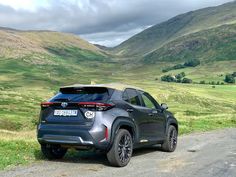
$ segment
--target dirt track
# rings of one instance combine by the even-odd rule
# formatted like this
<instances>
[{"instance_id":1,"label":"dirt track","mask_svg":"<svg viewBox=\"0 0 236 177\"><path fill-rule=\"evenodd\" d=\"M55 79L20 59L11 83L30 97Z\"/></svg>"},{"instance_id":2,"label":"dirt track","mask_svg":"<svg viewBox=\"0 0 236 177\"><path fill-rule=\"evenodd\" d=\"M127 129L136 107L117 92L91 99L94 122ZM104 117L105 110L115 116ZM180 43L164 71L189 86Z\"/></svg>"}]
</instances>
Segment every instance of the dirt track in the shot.
<instances>
[{"instance_id":1,"label":"dirt track","mask_svg":"<svg viewBox=\"0 0 236 177\"><path fill-rule=\"evenodd\" d=\"M110 167L104 155L102 154L90 152L79 155L72 159L66 159L62 161L58 161L54 162L50 161L45 161L32 164L28 166L20 167L7 171L0 172L0 176L13 177L19 176L20 177L39 177L43 176L52 177L61 177L82 176L80 177L93 176L105 177L116 176L133 176L137 177L152 176L152 177L157 176L165 177L174 176L178 177L183 176L190 177L236 177L236 128L233 129L229 129L214 131L206 133L199 133L183 136L179 138L178 147L174 153L167 153L159 151L158 147L147 148L136 150L135 151L129 165L123 168L118 168Z\"/></svg>"}]
</instances>

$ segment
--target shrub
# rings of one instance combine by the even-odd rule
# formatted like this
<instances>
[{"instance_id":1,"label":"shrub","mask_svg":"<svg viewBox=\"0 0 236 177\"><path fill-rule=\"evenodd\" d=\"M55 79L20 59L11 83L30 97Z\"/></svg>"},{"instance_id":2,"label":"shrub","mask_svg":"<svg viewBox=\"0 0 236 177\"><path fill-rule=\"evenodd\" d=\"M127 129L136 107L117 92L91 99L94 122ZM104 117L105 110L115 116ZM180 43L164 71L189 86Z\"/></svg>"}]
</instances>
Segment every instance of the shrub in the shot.
<instances>
[{"instance_id":1,"label":"shrub","mask_svg":"<svg viewBox=\"0 0 236 177\"><path fill-rule=\"evenodd\" d=\"M188 78L183 78L182 83L192 83L192 80Z\"/></svg>"},{"instance_id":2,"label":"shrub","mask_svg":"<svg viewBox=\"0 0 236 177\"><path fill-rule=\"evenodd\" d=\"M211 85L215 85L215 82L213 81L212 80Z\"/></svg>"},{"instance_id":3,"label":"shrub","mask_svg":"<svg viewBox=\"0 0 236 177\"><path fill-rule=\"evenodd\" d=\"M169 68L166 68L161 71L164 73L169 71Z\"/></svg>"},{"instance_id":4,"label":"shrub","mask_svg":"<svg viewBox=\"0 0 236 177\"><path fill-rule=\"evenodd\" d=\"M173 70L185 68L185 66L181 64L178 64L172 67Z\"/></svg>"},{"instance_id":5,"label":"shrub","mask_svg":"<svg viewBox=\"0 0 236 177\"><path fill-rule=\"evenodd\" d=\"M205 84L207 83L203 80L204 81L200 81L199 84Z\"/></svg>"},{"instance_id":6,"label":"shrub","mask_svg":"<svg viewBox=\"0 0 236 177\"><path fill-rule=\"evenodd\" d=\"M170 75L165 75L161 77L161 81L172 82L176 82L176 81L175 77L174 77Z\"/></svg>"},{"instance_id":7,"label":"shrub","mask_svg":"<svg viewBox=\"0 0 236 177\"><path fill-rule=\"evenodd\" d=\"M235 79L233 75L231 74L227 74L225 77L224 81L228 83L235 83Z\"/></svg>"},{"instance_id":8,"label":"shrub","mask_svg":"<svg viewBox=\"0 0 236 177\"><path fill-rule=\"evenodd\" d=\"M180 73L175 76L177 80L181 80L184 76L185 78L185 73L183 72Z\"/></svg>"},{"instance_id":9,"label":"shrub","mask_svg":"<svg viewBox=\"0 0 236 177\"><path fill-rule=\"evenodd\" d=\"M236 72L233 72L232 76L235 77L236 77Z\"/></svg>"},{"instance_id":10,"label":"shrub","mask_svg":"<svg viewBox=\"0 0 236 177\"><path fill-rule=\"evenodd\" d=\"M199 65L200 65L200 60L196 59L191 59L193 60L190 60L184 63L184 66L189 67L195 67Z\"/></svg>"},{"instance_id":11,"label":"shrub","mask_svg":"<svg viewBox=\"0 0 236 177\"><path fill-rule=\"evenodd\" d=\"M196 59L192 60L194 59L186 61L184 64L178 64L171 67L168 67L162 70L163 73L173 70L182 69L182 68L191 67L195 67L199 65L200 65L200 60Z\"/></svg>"}]
</instances>

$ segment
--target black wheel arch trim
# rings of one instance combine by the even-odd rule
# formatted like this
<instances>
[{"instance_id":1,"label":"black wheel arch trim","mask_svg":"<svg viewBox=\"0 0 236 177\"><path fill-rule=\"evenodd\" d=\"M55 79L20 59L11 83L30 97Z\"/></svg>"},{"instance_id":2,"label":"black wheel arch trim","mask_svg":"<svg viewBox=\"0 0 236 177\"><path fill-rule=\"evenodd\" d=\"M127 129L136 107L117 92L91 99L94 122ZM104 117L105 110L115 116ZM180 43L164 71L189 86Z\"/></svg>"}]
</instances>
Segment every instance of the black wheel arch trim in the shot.
<instances>
[{"instance_id":1,"label":"black wheel arch trim","mask_svg":"<svg viewBox=\"0 0 236 177\"><path fill-rule=\"evenodd\" d=\"M177 129L179 129L178 124L178 120L177 122L176 118L172 117L169 117L166 124L166 133L167 135L168 128L170 125L174 125L176 128L178 133L179 130Z\"/></svg>"},{"instance_id":2,"label":"black wheel arch trim","mask_svg":"<svg viewBox=\"0 0 236 177\"><path fill-rule=\"evenodd\" d=\"M124 126L128 126L132 129L133 141L135 142L137 139L137 133L136 129L135 124L132 119L131 119L128 117L118 117L113 123L111 129L111 136L109 148L109 150L112 145L114 141L115 136L120 128L120 127Z\"/></svg>"}]
</instances>

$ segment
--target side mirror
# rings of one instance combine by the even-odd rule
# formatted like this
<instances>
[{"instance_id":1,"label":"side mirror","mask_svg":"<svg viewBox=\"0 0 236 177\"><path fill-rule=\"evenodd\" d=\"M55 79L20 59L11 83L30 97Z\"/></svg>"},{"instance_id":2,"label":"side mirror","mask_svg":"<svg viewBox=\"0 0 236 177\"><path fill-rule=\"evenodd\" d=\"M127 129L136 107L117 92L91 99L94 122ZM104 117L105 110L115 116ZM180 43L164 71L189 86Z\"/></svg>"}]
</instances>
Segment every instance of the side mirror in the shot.
<instances>
[{"instance_id":1,"label":"side mirror","mask_svg":"<svg viewBox=\"0 0 236 177\"><path fill-rule=\"evenodd\" d=\"M166 103L162 103L161 105L162 109L167 110L168 108L167 104Z\"/></svg>"}]
</instances>

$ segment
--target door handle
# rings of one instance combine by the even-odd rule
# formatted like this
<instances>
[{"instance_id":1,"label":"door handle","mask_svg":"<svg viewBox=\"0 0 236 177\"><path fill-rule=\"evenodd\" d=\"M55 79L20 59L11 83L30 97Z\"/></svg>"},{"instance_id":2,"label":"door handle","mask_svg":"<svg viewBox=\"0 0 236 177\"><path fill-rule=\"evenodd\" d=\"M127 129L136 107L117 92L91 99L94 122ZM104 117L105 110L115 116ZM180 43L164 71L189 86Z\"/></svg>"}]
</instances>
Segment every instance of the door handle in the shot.
<instances>
[{"instance_id":1,"label":"door handle","mask_svg":"<svg viewBox=\"0 0 236 177\"><path fill-rule=\"evenodd\" d=\"M130 113L134 111L132 108L128 108L126 111Z\"/></svg>"},{"instance_id":2,"label":"door handle","mask_svg":"<svg viewBox=\"0 0 236 177\"><path fill-rule=\"evenodd\" d=\"M147 114L150 116L154 116L154 114L152 113Z\"/></svg>"}]
</instances>

